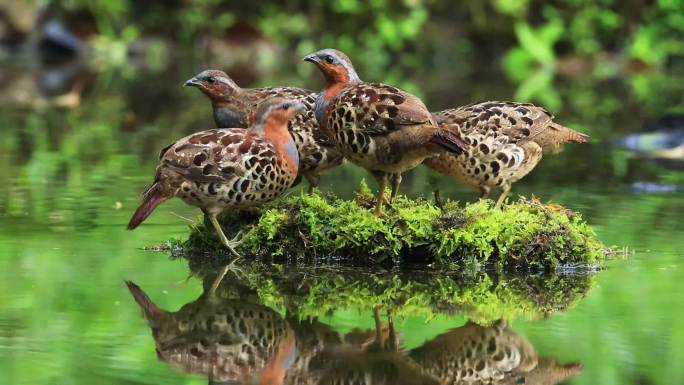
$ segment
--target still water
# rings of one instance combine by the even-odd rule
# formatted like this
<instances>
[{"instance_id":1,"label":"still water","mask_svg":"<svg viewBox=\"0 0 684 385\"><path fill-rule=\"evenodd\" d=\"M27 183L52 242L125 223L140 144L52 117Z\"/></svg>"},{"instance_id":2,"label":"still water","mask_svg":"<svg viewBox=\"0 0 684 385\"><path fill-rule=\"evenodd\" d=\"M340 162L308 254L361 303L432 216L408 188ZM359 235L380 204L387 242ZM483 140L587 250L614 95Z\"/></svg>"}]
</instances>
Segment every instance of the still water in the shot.
<instances>
[{"instance_id":1,"label":"still water","mask_svg":"<svg viewBox=\"0 0 684 385\"><path fill-rule=\"evenodd\" d=\"M162 207L135 232L124 229L141 191L152 176L158 149L189 132L211 127L209 108L202 96L179 86L201 66L186 65L159 73L115 71L98 73L88 70L79 72L82 95L50 102L39 94L45 73L2 67L4 77L13 81L3 87L0 111L0 309L0 384L201 384L208 383L319 384L346 383L403 384L464 383L537 384L684 384L684 239L681 232L684 207L682 160L637 155L614 145L623 135L639 129L649 113L626 105L606 115L597 114L593 105L564 107L558 121L592 134L592 145L569 147L563 153L546 158L532 174L513 187L513 195L535 195L581 212L605 244L629 248L628 257L613 260L599 273L567 271L550 275L504 276L486 272L462 274L456 272L354 269L327 266L305 267L245 266L243 274L229 277L216 293L207 293L202 278L192 277L185 262L143 248L184 236L199 213L176 200ZM409 196L427 195L437 186L445 196L461 200L475 199L477 193L423 168L405 175L404 189ZM323 176L322 187L349 198L365 173L351 164ZM629 78L595 92L616 101L627 100ZM428 91L422 94L435 109L468 102ZM489 97L511 98L515 88L492 80ZM278 73L261 84L279 84ZM577 82L591 89L590 79Z\"/></svg>"}]
</instances>

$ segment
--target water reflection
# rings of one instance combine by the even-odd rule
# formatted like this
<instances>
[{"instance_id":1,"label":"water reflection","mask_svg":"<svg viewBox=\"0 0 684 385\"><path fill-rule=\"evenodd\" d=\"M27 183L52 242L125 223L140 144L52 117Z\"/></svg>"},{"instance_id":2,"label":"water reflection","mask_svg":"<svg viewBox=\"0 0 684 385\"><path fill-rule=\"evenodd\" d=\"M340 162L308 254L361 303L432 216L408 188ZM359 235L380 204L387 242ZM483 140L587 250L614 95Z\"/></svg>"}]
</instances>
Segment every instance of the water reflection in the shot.
<instances>
[{"instance_id":1,"label":"water reflection","mask_svg":"<svg viewBox=\"0 0 684 385\"><path fill-rule=\"evenodd\" d=\"M441 335L409 353L410 357L428 373L439 379L442 384L526 384L531 385L556 384L579 373L583 367L578 363L560 365L554 357L538 357L536 350L524 337L518 334L503 320L498 320L489 327L470 322Z\"/></svg>"},{"instance_id":2,"label":"water reflection","mask_svg":"<svg viewBox=\"0 0 684 385\"><path fill-rule=\"evenodd\" d=\"M479 324L471 321L410 349L402 346L401 333L395 329L393 306L377 304L367 314L374 319L374 329L357 328L347 332L338 331L314 317L303 316L291 307L281 313L263 304L258 287L237 277L231 277L214 293L207 290L196 300L173 312L161 309L134 283L128 282L129 290L140 307L151 328L159 359L185 372L206 376L211 384L403 384L408 385L449 384L556 384L579 373L582 366L578 363L560 365L554 357L539 357L533 345L501 319L485 324ZM211 278L206 278L205 288L211 284Z\"/></svg>"}]
</instances>

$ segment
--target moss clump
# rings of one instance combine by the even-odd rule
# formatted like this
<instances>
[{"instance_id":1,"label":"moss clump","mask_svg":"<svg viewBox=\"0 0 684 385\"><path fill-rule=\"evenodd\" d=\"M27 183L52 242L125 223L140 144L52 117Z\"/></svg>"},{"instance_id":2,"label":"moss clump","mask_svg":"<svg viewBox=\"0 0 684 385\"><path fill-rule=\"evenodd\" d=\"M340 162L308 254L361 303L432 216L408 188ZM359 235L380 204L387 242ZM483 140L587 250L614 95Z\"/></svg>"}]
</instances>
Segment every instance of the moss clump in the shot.
<instances>
[{"instance_id":1,"label":"moss clump","mask_svg":"<svg viewBox=\"0 0 684 385\"><path fill-rule=\"evenodd\" d=\"M484 200L460 206L454 202L447 202L441 209L425 199L414 200L401 196L386 209L385 217L380 218L371 214L372 196L363 187L354 200L344 200L331 195L305 194L283 198L266 207L259 214L247 213L223 216L220 221L230 235L242 230L244 234L244 242L239 250L243 255L266 258L270 261L304 261L311 262L347 260L366 263L391 262L412 262L448 264L461 266L482 264L498 268L552 268L562 264L596 264L603 259L604 247L590 227L575 213L557 206L544 205L534 200L520 200L507 206L502 210L493 209L491 201ZM207 222L194 227L189 239L182 244L183 255L224 255L213 229Z\"/></svg>"},{"instance_id":2,"label":"moss clump","mask_svg":"<svg viewBox=\"0 0 684 385\"><path fill-rule=\"evenodd\" d=\"M472 320L487 323L503 317L507 319L520 318L535 319L547 317L553 312L567 309L583 298L595 283L595 275L590 273L570 275L542 274L524 275L480 272L475 274L467 274L444 271L418 272L396 271L361 271L349 268L276 267L255 263L241 267L241 272L224 280L220 289L222 296L256 297L259 303L302 317L323 317L341 310L351 310L369 314L375 306L392 309L392 313L401 316L415 315L430 318L438 314L465 315ZM213 281L214 276L209 275L205 281L207 288Z\"/></svg>"}]
</instances>

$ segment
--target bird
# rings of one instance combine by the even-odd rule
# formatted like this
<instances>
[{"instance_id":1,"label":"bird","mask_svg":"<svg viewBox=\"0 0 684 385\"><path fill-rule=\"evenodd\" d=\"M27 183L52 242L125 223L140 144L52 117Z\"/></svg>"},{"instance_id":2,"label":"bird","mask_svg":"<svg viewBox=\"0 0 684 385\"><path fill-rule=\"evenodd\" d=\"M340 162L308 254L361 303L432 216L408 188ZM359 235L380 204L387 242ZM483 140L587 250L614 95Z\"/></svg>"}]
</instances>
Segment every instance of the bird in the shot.
<instances>
[{"instance_id":1,"label":"bird","mask_svg":"<svg viewBox=\"0 0 684 385\"><path fill-rule=\"evenodd\" d=\"M254 114L259 103L272 98L281 97L295 100L305 105L305 111L297 116L289 122L288 128L293 138L300 156L299 161L299 174L309 182L309 192L319 185L321 174L326 171L342 164L344 160L343 156L320 130L314 115L314 105L316 98L316 93L302 88L292 87L241 88L224 72L219 70L206 70L199 73L184 83L185 86L197 88L211 100L216 128L231 127L248 127L250 116Z\"/></svg>"},{"instance_id":2,"label":"bird","mask_svg":"<svg viewBox=\"0 0 684 385\"><path fill-rule=\"evenodd\" d=\"M380 307L376 306L373 310L373 316L375 323L375 331L372 336L360 345L348 345L322 351L309 365L310 373L317 374L319 378L316 384L321 385L388 385L392 384L415 385L439 385L443 383L405 354L400 348L399 343L389 311L388 312L388 327L383 327L380 315Z\"/></svg>"},{"instance_id":3,"label":"bird","mask_svg":"<svg viewBox=\"0 0 684 385\"><path fill-rule=\"evenodd\" d=\"M440 128L424 104L419 98L391 85L362 82L348 57L336 49L324 49L305 56L304 60L315 64L325 77L326 85L316 98L315 115L323 132L332 140L346 159L368 170L378 182L379 186L374 212L378 215L382 214L386 184L391 181L392 192L390 202L396 197L401 181L401 174L421 164L425 159L447 151L457 154L462 152L465 144L457 132Z\"/></svg>"},{"instance_id":4,"label":"bird","mask_svg":"<svg viewBox=\"0 0 684 385\"><path fill-rule=\"evenodd\" d=\"M422 374L420 369L396 349L386 343L387 333L380 323L379 315L375 311L376 331L357 330L345 335L316 319L307 319L297 315L285 316L262 304L257 295L246 295L241 278L237 275L218 291L207 290L209 280L205 280L204 291L198 298L173 312L162 309L133 281L124 281L152 331L158 357L178 369L208 377L210 384L274 384L292 385L353 384L352 378L370 378L373 384L395 384L399 378L403 384L439 384L436 380ZM390 321L389 334L394 334L393 325Z\"/></svg>"},{"instance_id":5,"label":"bird","mask_svg":"<svg viewBox=\"0 0 684 385\"><path fill-rule=\"evenodd\" d=\"M486 101L432 113L435 120L442 126L460 132L467 145L464 152L457 154L442 153L438 157L427 158L422 164L432 169L455 178L467 185L480 188L481 198L486 197L492 188L501 188L501 193L494 207L501 207L514 182L518 181L535 168L544 154L558 153L566 142L583 143L587 142L587 135L556 123L553 116L543 108L529 103L520 103L504 101Z\"/></svg>"},{"instance_id":6,"label":"bird","mask_svg":"<svg viewBox=\"0 0 684 385\"><path fill-rule=\"evenodd\" d=\"M144 191L142 201L128 223L128 230L136 229L158 205L173 197L178 197L191 206L199 207L212 224L221 242L237 259L241 258L234 248L240 245L239 234L231 240L226 237L216 216L227 210L235 210L262 205L278 197L292 185L297 175L299 158L295 144L287 129L288 122L295 114L305 111L305 105L293 100L274 98L260 104L256 111L254 122L249 128L232 128L212 129L195 133L183 138L161 150L154 182Z\"/></svg>"},{"instance_id":7,"label":"bird","mask_svg":"<svg viewBox=\"0 0 684 385\"><path fill-rule=\"evenodd\" d=\"M498 320L490 326L485 326L469 321L464 325L446 332L410 351L408 355L426 372L448 384L482 384L497 383L516 373L527 373L534 369L538 363L537 353L532 345L528 341L511 329L506 321Z\"/></svg>"},{"instance_id":8,"label":"bird","mask_svg":"<svg viewBox=\"0 0 684 385\"><path fill-rule=\"evenodd\" d=\"M190 373L200 374L208 377L211 383L232 383L283 384L288 371L294 362L297 351L295 334L289 324L279 313L268 307L240 299L221 298L210 292L205 292L196 300L183 306L180 310L173 312L166 311L157 306L141 288L132 281L125 281L126 285L147 320L152 332L158 357L175 367Z\"/></svg>"}]
</instances>

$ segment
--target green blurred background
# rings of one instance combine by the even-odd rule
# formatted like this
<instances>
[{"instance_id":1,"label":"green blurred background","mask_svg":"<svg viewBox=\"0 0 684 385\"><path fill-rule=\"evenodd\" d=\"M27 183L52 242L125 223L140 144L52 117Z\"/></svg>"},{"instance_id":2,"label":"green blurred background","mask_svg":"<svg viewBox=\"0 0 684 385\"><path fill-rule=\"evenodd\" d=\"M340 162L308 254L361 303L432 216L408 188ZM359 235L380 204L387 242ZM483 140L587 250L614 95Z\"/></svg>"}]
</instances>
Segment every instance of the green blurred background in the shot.
<instances>
[{"instance_id":1,"label":"green blurred background","mask_svg":"<svg viewBox=\"0 0 684 385\"><path fill-rule=\"evenodd\" d=\"M210 106L196 90L181 89L183 81L205 68L224 68L241 86L293 85L317 89L323 86L320 75L300 58L321 47L335 47L348 53L363 79L396 84L422 97L431 110L486 100L530 101L547 107L563 124L591 135L591 145L569 147L561 154L545 158L534 172L513 187L512 195L539 196L581 212L606 244L627 247L635 253L599 272L587 298L542 320L521 316L512 320L513 329L528 337L541 354L583 363L583 373L569 381L573 384L676 384L684 382L684 289L682 219L684 203L684 0L606 0L530 1L523 0L407 1L372 0L296 1L144 1L124 0L0 1L0 384L82 384L206 383L202 378L184 375L157 361L151 335L121 280L134 279L164 308L175 309L199 296L201 286L183 263L139 248L186 236L198 212L174 200L160 209L138 231L128 232L123 229L154 169L158 149L185 134L212 126ZM436 185L444 195L459 200L475 200L476 192L420 167L405 176L405 190L410 196L428 195ZM409 348L465 321L464 314L440 314L429 320L420 314L397 321ZM365 173L351 164L322 176L322 188L349 198ZM341 330L373 325L370 314L346 307L322 320Z\"/></svg>"}]
</instances>

